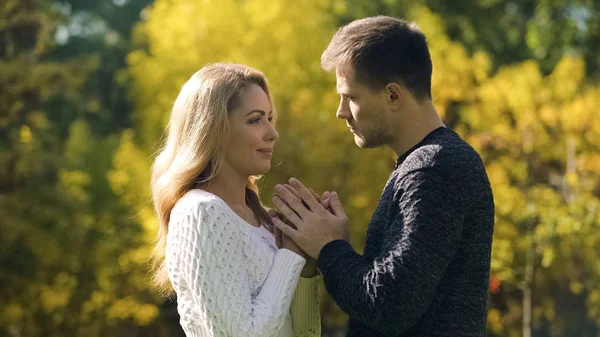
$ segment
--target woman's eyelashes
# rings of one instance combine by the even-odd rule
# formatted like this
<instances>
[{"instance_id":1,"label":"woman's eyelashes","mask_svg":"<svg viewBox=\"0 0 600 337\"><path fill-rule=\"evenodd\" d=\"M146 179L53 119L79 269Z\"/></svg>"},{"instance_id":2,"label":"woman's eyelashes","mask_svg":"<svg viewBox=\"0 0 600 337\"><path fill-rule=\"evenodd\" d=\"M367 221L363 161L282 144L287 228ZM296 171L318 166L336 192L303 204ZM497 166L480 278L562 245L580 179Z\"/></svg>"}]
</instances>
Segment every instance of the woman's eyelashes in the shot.
<instances>
[{"instance_id":1,"label":"woman's eyelashes","mask_svg":"<svg viewBox=\"0 0 600 337\"><path fill-rule=\"evenodd\" d=\"M249 123L252 124L259 124L262 119L262 116L261 116L249 120ZM270 116L267 118L268 122L272 123L274 117Z\"/></svg>"}]
</instances>

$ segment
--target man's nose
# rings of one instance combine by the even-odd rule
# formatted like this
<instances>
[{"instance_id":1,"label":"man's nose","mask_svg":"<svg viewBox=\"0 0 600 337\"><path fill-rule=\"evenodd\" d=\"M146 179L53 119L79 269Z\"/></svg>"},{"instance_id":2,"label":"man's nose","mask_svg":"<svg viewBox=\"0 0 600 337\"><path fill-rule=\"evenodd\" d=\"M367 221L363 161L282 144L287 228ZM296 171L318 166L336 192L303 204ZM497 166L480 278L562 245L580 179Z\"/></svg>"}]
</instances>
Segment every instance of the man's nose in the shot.
<instances>
[{"instance_id":1,"label":"man's nose","mask_svg":"<svg viewBox=\"0 0 600 337\"><path fill-rule=\"evenodd\" d=\"M336 117L340 119L349 119L350 115L350 111L348 103L342 98L339 105L338 109L336 113Z\"/></svg>"}]
</instances>

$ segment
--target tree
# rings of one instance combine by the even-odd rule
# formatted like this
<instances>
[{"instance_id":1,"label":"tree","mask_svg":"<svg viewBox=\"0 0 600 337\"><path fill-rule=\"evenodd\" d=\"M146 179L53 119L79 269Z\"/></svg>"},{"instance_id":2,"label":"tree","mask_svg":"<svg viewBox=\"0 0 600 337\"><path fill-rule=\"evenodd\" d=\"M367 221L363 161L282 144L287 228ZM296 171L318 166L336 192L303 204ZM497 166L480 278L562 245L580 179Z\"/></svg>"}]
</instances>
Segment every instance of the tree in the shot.
<instances>
[{"instance_id":1,"label":"tree","mask_svg":"<svg viewBox=\"0 0 600 337\"><path fill-rule=\"evenodd\" d=\"M29 0L8 0L0 5L0 146L2 169L0 173L0 228L3 234L0 238L0 282L2 286L0 293L0 334L8 336L61 336L67 335L104 336L130 336L141 333L146 336L161 334L169 330L158 325L153 330L135 327L148 324L159 314L154 296L147 291L146 262L149 248L139 225L115 196L105 174L110 170L119 138L110 135L109 128L119 123L108 119L104 125L90 116L102 108L99 97L89 91L88 81L97 77L102 65L92 53L80 53L57 47L55 37L58 28L69 20L56 2Z\"/></svg>"},{"instance_id":2,"label":"tree","mask_svg":"<svg viewBox=\"0 0 600 337\"><path fill-rule=\"evenodd\" d=\"M600 2L591 0L562 0L540 1L535 0L513 1L446 1L440 0L408 1L381 0L377 1L344 0L334 2L341 24L351 21L357 18L379 14L405 17L414 7L425 6L442 17L445 23L448 36L455 41L460 41L469 53L485 51L491 60L494 71L504 65L536 59L543 74L549 74L565 54L585 60L588 77L597 81L600 74L600 60L598 51L600 38Z\"/></svg>"},{"instance_id":3,"label":"tree","mask_svg":"<svg viewBox=\"0 0 600 337\"><path fill-rule=\"evenodd\" d=\"M496 197L497 215L493 269L499 279L506 282L506 293L523 290L524 335L528 335L531 325L535 329L566 333L573 331L578 336L596 335L598 330L598 297L596 285L600 277L599 269L588 259L599 252L600 236L596 233L599 220L598 169L591 163L600 144L597 135L600 127L594 117L600 88L584 84L585 66L582 60L564 57L550 75L543 76L539 66L533 61L503 68L494 76L480 85L474 102L463 110L464 132L468 138L484 155ZM567 307L578 306L582 311L574 318L563 309Z\"/></svg>"}]
</instances>

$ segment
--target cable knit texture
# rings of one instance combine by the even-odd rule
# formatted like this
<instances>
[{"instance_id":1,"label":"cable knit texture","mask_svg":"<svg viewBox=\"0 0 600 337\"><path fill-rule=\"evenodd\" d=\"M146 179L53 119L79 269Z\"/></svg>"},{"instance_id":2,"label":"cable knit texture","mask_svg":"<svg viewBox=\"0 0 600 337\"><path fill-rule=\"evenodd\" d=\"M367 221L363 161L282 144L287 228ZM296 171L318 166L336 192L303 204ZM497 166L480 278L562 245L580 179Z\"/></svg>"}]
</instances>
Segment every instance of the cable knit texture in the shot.
<instances>
[{"instance_id":1,"label":"cable knit texture","mask_svg":"<svg viewBox=\"0 0 600 337\"><path fill-rule=\"evenodd\" d=\"M486 332L487 299L494 218L494 206L492 193L484 166L478 154L454 132L443 127L432 132L421 142L398 159L396 167L386 185L377 208L368 227L363 257L357 254L347 242L338 240L329 243L321 250L318 263L327 289L331 296L350 317L347 336L355 337L388 336L433 337L483 337Z\"/></svg>"},{"instance_id":2,"label":"cable knit texture","mask_svg":"<svg viewBox=\"0 0 600 337\"><path fill-rule=\"evenodd\" d=\"M306 259L291 251L284 249L278 250L273 235L264 227L254 227L243 220L221 198L202 190L192 190L178 201L171 213L167 241L166 262L170 279L176 293L181 326L188 337L260 337L320 336L320 318L317 299L318 278L302 279L299 288L301 292L294 295ZM294 299L295 307L289 307ZM297 312L294 318L290 312Z\"/></svg>"}]
</instances>

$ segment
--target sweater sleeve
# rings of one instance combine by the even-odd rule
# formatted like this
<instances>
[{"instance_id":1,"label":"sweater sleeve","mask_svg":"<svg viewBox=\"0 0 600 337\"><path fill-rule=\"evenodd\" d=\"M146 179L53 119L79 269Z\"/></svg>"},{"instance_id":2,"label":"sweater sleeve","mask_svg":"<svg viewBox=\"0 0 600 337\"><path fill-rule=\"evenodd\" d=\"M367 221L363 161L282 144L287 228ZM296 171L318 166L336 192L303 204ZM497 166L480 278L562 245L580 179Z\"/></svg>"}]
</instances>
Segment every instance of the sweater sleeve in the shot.
<instances>
[{"instance_id":1,"label":"sweater sleeve","mask_svg":"<svg viewBox=\"0 0 600 337\"><path fill-rule=\"evenodd\" d=\"M270 272L257 296L252 300L247 268L243 248L245 239L237 222L225 211L217 205L210 202L172 212L167 244L167 265L171 281L180 299L193 301L188 306L192 312L187 316L198 335L223 336L274 336L283 325L298 281L301 270L305 263L304 258L286 249L282 249L277 252ZM181 292L187 292L189 296L180 296Z\"/></svg>"},{"instance_id":2,"label":"sweater sleeve","mask_svg":"<svg viewBox=\"0 0 600 337\"><path fill-rule=\"evenodd\" d=\"M383 243L379 253L374 259L367 260L355 252L347 242L338 240L328 243L320 252L318 263L328 292L341 308L352 318L370 327L386 336L396 336L405 333L418 321L434 298L437 289L449 264L454 257L461 238L463 227L462 200L453 184L431 169L411 172L397 183L396 192L402 195L395 199L398 203L398 213L389 216Z\"/></svg>"},{"instance_id":3,"label":"sweater sleeve","mask_svg":"<svg viewBox=\"0 0 600 337\"><path fill-rule=\"evenodd\" d=\"M298 283L291 305L292 327L293 327L294 337L321 337L321 319L319 307L319 295L318 290L321 277L318 274L311 278L305 278L301 277Z\"/></svg>"}]
</instances>

